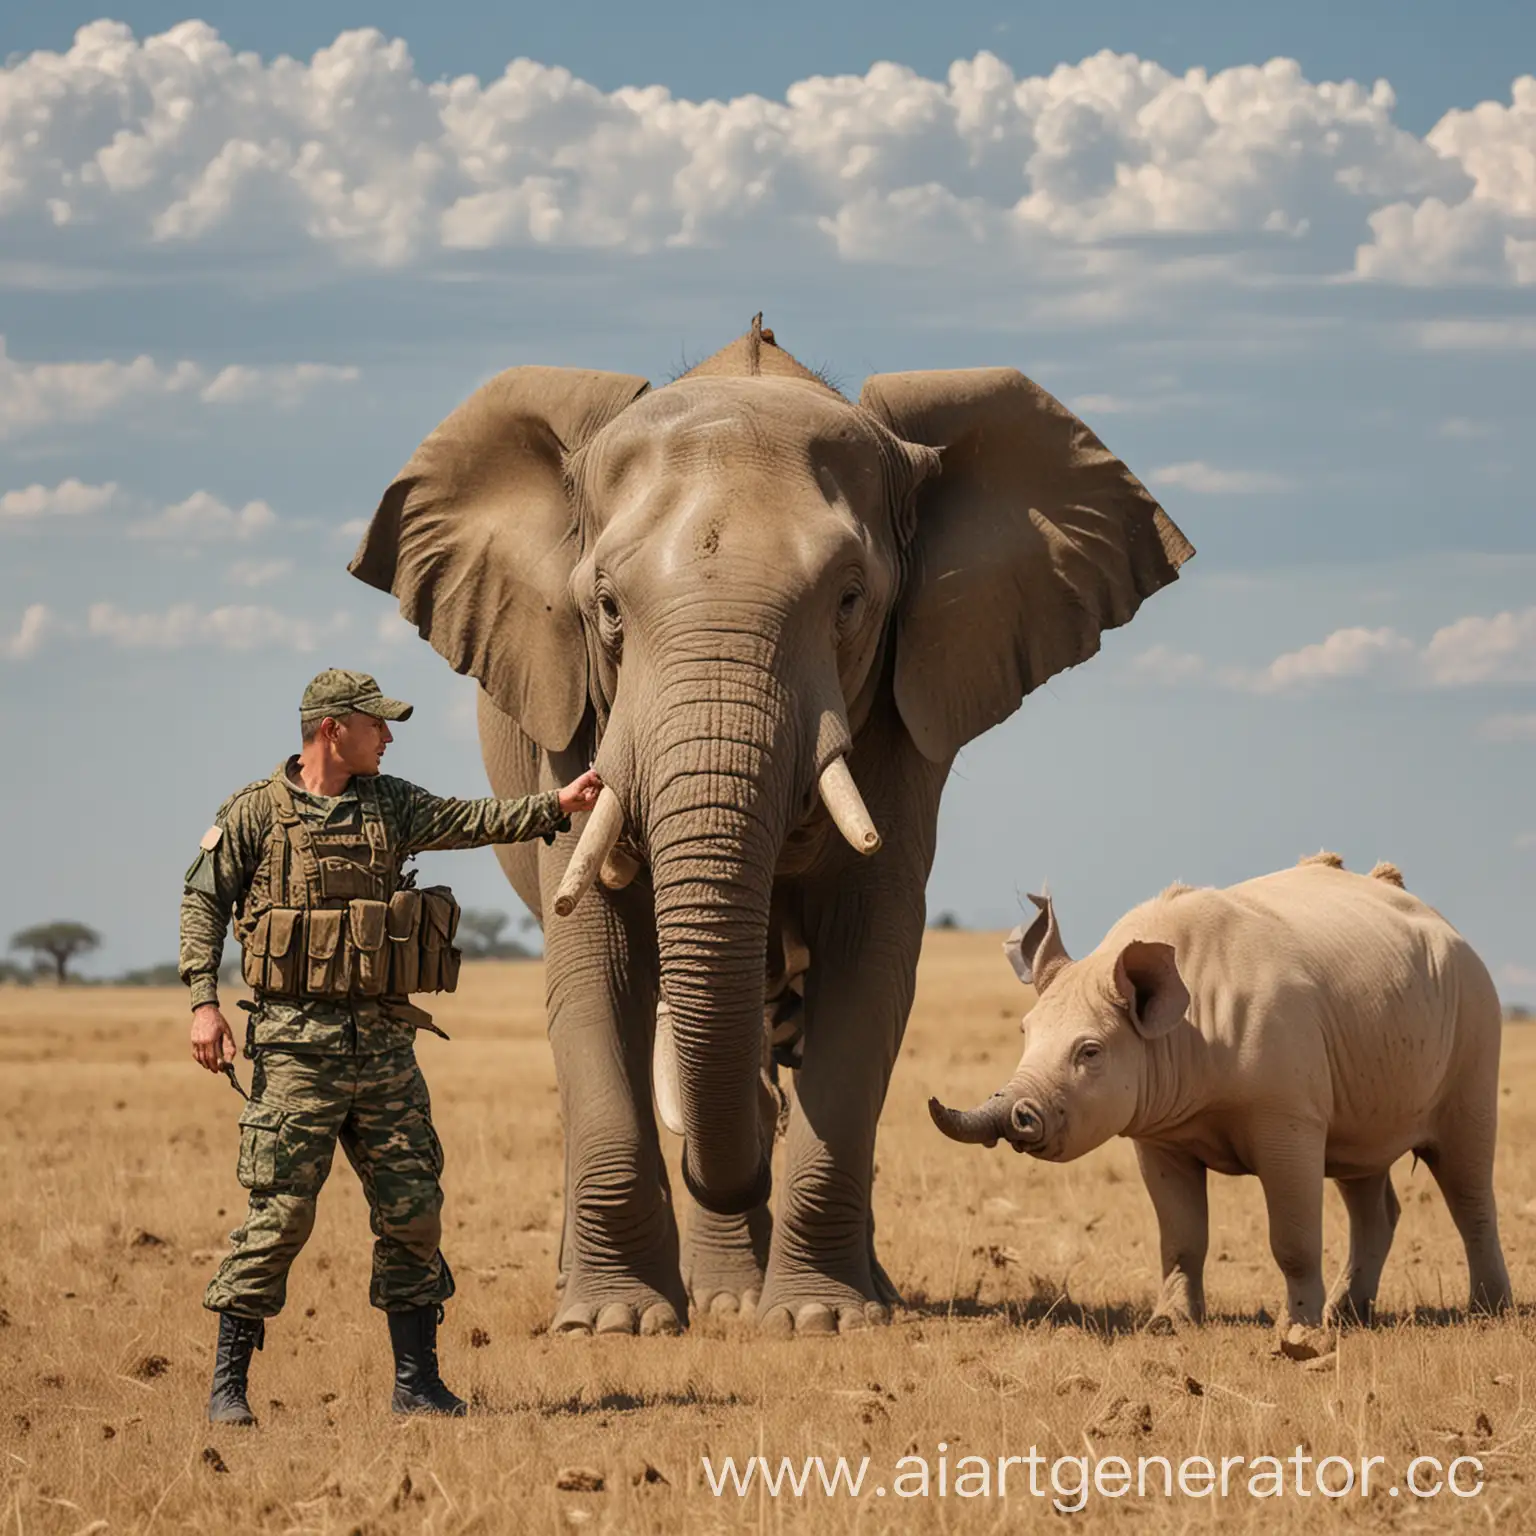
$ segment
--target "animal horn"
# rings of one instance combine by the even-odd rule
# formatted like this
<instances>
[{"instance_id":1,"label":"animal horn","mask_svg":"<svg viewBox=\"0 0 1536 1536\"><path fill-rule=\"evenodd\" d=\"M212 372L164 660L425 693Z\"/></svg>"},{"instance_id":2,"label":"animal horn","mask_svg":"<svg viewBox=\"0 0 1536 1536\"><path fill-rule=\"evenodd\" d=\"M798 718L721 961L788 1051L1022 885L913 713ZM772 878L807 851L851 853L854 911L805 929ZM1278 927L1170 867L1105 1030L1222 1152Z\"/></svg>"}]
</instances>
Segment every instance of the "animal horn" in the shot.
<instances>
[{"instance_id":1,"label":"animal horn","mask_svg":"<svg viewBox=\"0 0 1536 1536\"><path fill-rule=\"evenodd\" d=\"M1012 1101L1005 1093L998 1093L978 1108L968 1111L952 1110L935 1097L930 1098L928 1106L931 1118L938 1129L949 1138L962 1143L992 1147L1005 1132Z\"/></svg>"},{"instance_id":2,"label":"animal horn","mask_svg":"<svg viewBox=\"0 0 1536 1536\"><path fill-rule=\"evenodd\" d=\"M557 916L569 916L596 877L621 836L624 822L623 810L616 792L605 784L589 815L556 894L554 905Z\"/></svg>"},{"instance_id":3,"label":"animal horn","mask_svg":"<svg viewBox=\"0 0 1536 1536\"><path fill-rule=\"evenodd\" d=\"M820 776L819 793L834 822L849 844L860 854L871 855L881 848L881 838L867 810L844 757L838 756L830 762Z\"/></svg>"}]
</instances>

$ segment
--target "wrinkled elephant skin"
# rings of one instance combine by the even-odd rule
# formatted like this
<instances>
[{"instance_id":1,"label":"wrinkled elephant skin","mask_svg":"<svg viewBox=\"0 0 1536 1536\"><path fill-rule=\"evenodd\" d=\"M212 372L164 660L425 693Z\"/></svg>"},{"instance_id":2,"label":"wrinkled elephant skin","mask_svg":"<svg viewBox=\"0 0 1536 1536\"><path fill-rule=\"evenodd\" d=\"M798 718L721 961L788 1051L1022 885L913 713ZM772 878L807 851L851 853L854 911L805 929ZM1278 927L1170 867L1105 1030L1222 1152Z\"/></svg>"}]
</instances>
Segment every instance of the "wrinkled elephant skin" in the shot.
<instances>
[{"instance_id":1,"label":"wrinkled elephant skin","mask_svg":"<svg viewBox=\"0 0 1536 1536\"><path fill-rule=\"evenodd\" d=\"M557 1331L669 1331L698 1311L752 1311L770 1332L832 1332L883 1320L895 1296L874 1255L870 1200L876 1124L911 1003L941 788L955 753L1058 671L1086 660L1193 552L1147 491L1074 415L1013 369L876 375L853 403L802 367L755 322L752 331L670 385L579 369L515 367L484 386L436 429L385 494L350 569L399 597L402 612L455 668L479 680L481 745L493 789L504 796L560 785L593 761L613 793L584 847L579 825L552 845L497 850L514 887L545 924L548 1015L565 1125L567 1206ZM667 1114L683 1126L683 1176L694 1205L682 1249L652 1109L652 1032L663 999L674 1069L664 1082ZM765 1076L765 1018L803 1024L780 1190L770 1212L769 1158L778 1101Z\"/></svg>"}]
</instances>

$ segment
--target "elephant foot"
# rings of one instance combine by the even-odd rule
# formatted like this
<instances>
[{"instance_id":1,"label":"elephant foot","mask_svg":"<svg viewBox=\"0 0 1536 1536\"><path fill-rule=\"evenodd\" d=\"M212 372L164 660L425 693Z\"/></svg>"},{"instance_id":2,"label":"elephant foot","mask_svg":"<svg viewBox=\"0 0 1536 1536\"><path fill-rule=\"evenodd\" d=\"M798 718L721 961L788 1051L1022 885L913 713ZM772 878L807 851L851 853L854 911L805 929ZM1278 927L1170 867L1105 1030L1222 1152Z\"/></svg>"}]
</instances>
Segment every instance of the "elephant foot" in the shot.
<instances>
[{"instance_id":1,"label":"elephant foot","mask_svg":"<svg viewBox=\"0 0 1536 1536\"><path fill-rule=\"evenodd\" d=\"M757 1312L759 1329L770 1337L815 1336L848 1333L890 1324L893 1309L879 1292L872 1276L858 1276L853 1284L839 1284L821 1272L810 1271L770 1276Z\"/></svg>"},{"instance_id":2,"label":"elephant foot","mask_svg":"<svg viewBox=\"0 0 1536 1536\"><path fill-rule=\"evenodd\" d=\"M767 1337L780 1338L826 1336L856 1332L889 1324L890 1309L882 1302L862 1300L835 1305L818 1301L807 1302L796 1307L781 1303L760 1312L759 1328Z\"/></svg>"},{"instance_id":3,"label":"elephant foot","mask_svg":"<svg viewBox=\"0 0 1536 1536\"><path fill-rule=\"evenodd\" d=\"M563 1337L582 1337L611 1335L674 1336L683 1331L676 1309L665 1299L653 1298L646 1302L611 1301L603 1304L572 1302L561 1307L551 1326L551 1334Z\"/></svg>"},{"instance_id":4,"label":"elephant foot","mask_svg":"<svg viewBox=\"0 0 1536 1536\"><path fill-rule=\"evenodd\" d=\"M740 1216L721 1216L695 1208L690 1214L683 1259L683 1276L696 1316L721 1318L754 1316L762 1291L767 1257L772 1233L772 1217L766 1206Z\"/></svg>"}]
</instances>

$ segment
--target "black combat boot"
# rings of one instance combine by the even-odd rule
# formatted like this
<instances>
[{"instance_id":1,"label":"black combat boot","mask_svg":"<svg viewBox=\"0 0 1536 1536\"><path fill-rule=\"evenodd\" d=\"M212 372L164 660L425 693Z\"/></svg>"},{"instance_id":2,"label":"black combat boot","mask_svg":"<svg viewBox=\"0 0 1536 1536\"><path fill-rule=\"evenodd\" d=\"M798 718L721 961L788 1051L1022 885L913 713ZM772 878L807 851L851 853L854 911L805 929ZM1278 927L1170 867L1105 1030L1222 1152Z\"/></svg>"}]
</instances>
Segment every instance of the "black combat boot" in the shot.
<instances>
[{"instance_id":1,"label":"black combat boot","mask_svg":"<svg viewBox=\"0 0 1536 1536\"><path fill-rule=\"evenodd\" d=\"M253 1350L261 1348L264 1342L264 1320L221 1311L216 1359L207 1415L210 1422L234 1425L253 1425L257 1422L247 1402L247 1374Z\"/></svg>"},{"instance_id":2,"label":"black combat boot","mask_svg":"<svg viewBox=\"0 0 1536 1536\"><path fill-rule=\"evenodd\" d=\"M393 1412L403 1414L431 1413L452 1416L466 1416L467 1404L448 1389L440 1378L436 1350L436 1332L441 1310L436 1304L410 1310L386 1313L395 1359L395 1381L392 1403Z\"/></svg>"}]
</instances>

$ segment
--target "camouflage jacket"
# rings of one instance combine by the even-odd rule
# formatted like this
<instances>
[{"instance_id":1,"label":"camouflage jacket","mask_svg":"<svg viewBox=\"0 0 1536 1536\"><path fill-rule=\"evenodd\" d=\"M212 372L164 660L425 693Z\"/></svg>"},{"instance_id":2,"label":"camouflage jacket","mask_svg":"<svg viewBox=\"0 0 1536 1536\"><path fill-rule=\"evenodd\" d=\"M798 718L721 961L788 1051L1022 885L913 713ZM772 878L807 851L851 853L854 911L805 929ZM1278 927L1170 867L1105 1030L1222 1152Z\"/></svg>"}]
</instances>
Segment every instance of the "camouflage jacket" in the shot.
<instances>
[{"instance_id":1,"label":"camouflage jacket","mask_svg":"<svg viewBox=\"0 0 1536 1536\"><path fill-rule=\"evenodd\" d=\"M221 833L212 849L204 848L186 873L180 915L179 971L193 1008L218 1001L218 974L231 913L241 911L262 862L273 815L266 778L243 788L221 805L214 821ZM548 841L571 824L559 807L556 790L518 799L444 800L402 779L381 775L372 780L393 848L402 861L421 851L480 847L541 837ZM371 1054L408 1044L425 1014L397 999L295 1000L259 996L247 1044L340 1053ZM297 815L303 820L332 831L358 827L362 813L357 792L351 785L333 798L305 792L289 772L288 783Z\"/></svg>"}]
</instances>

